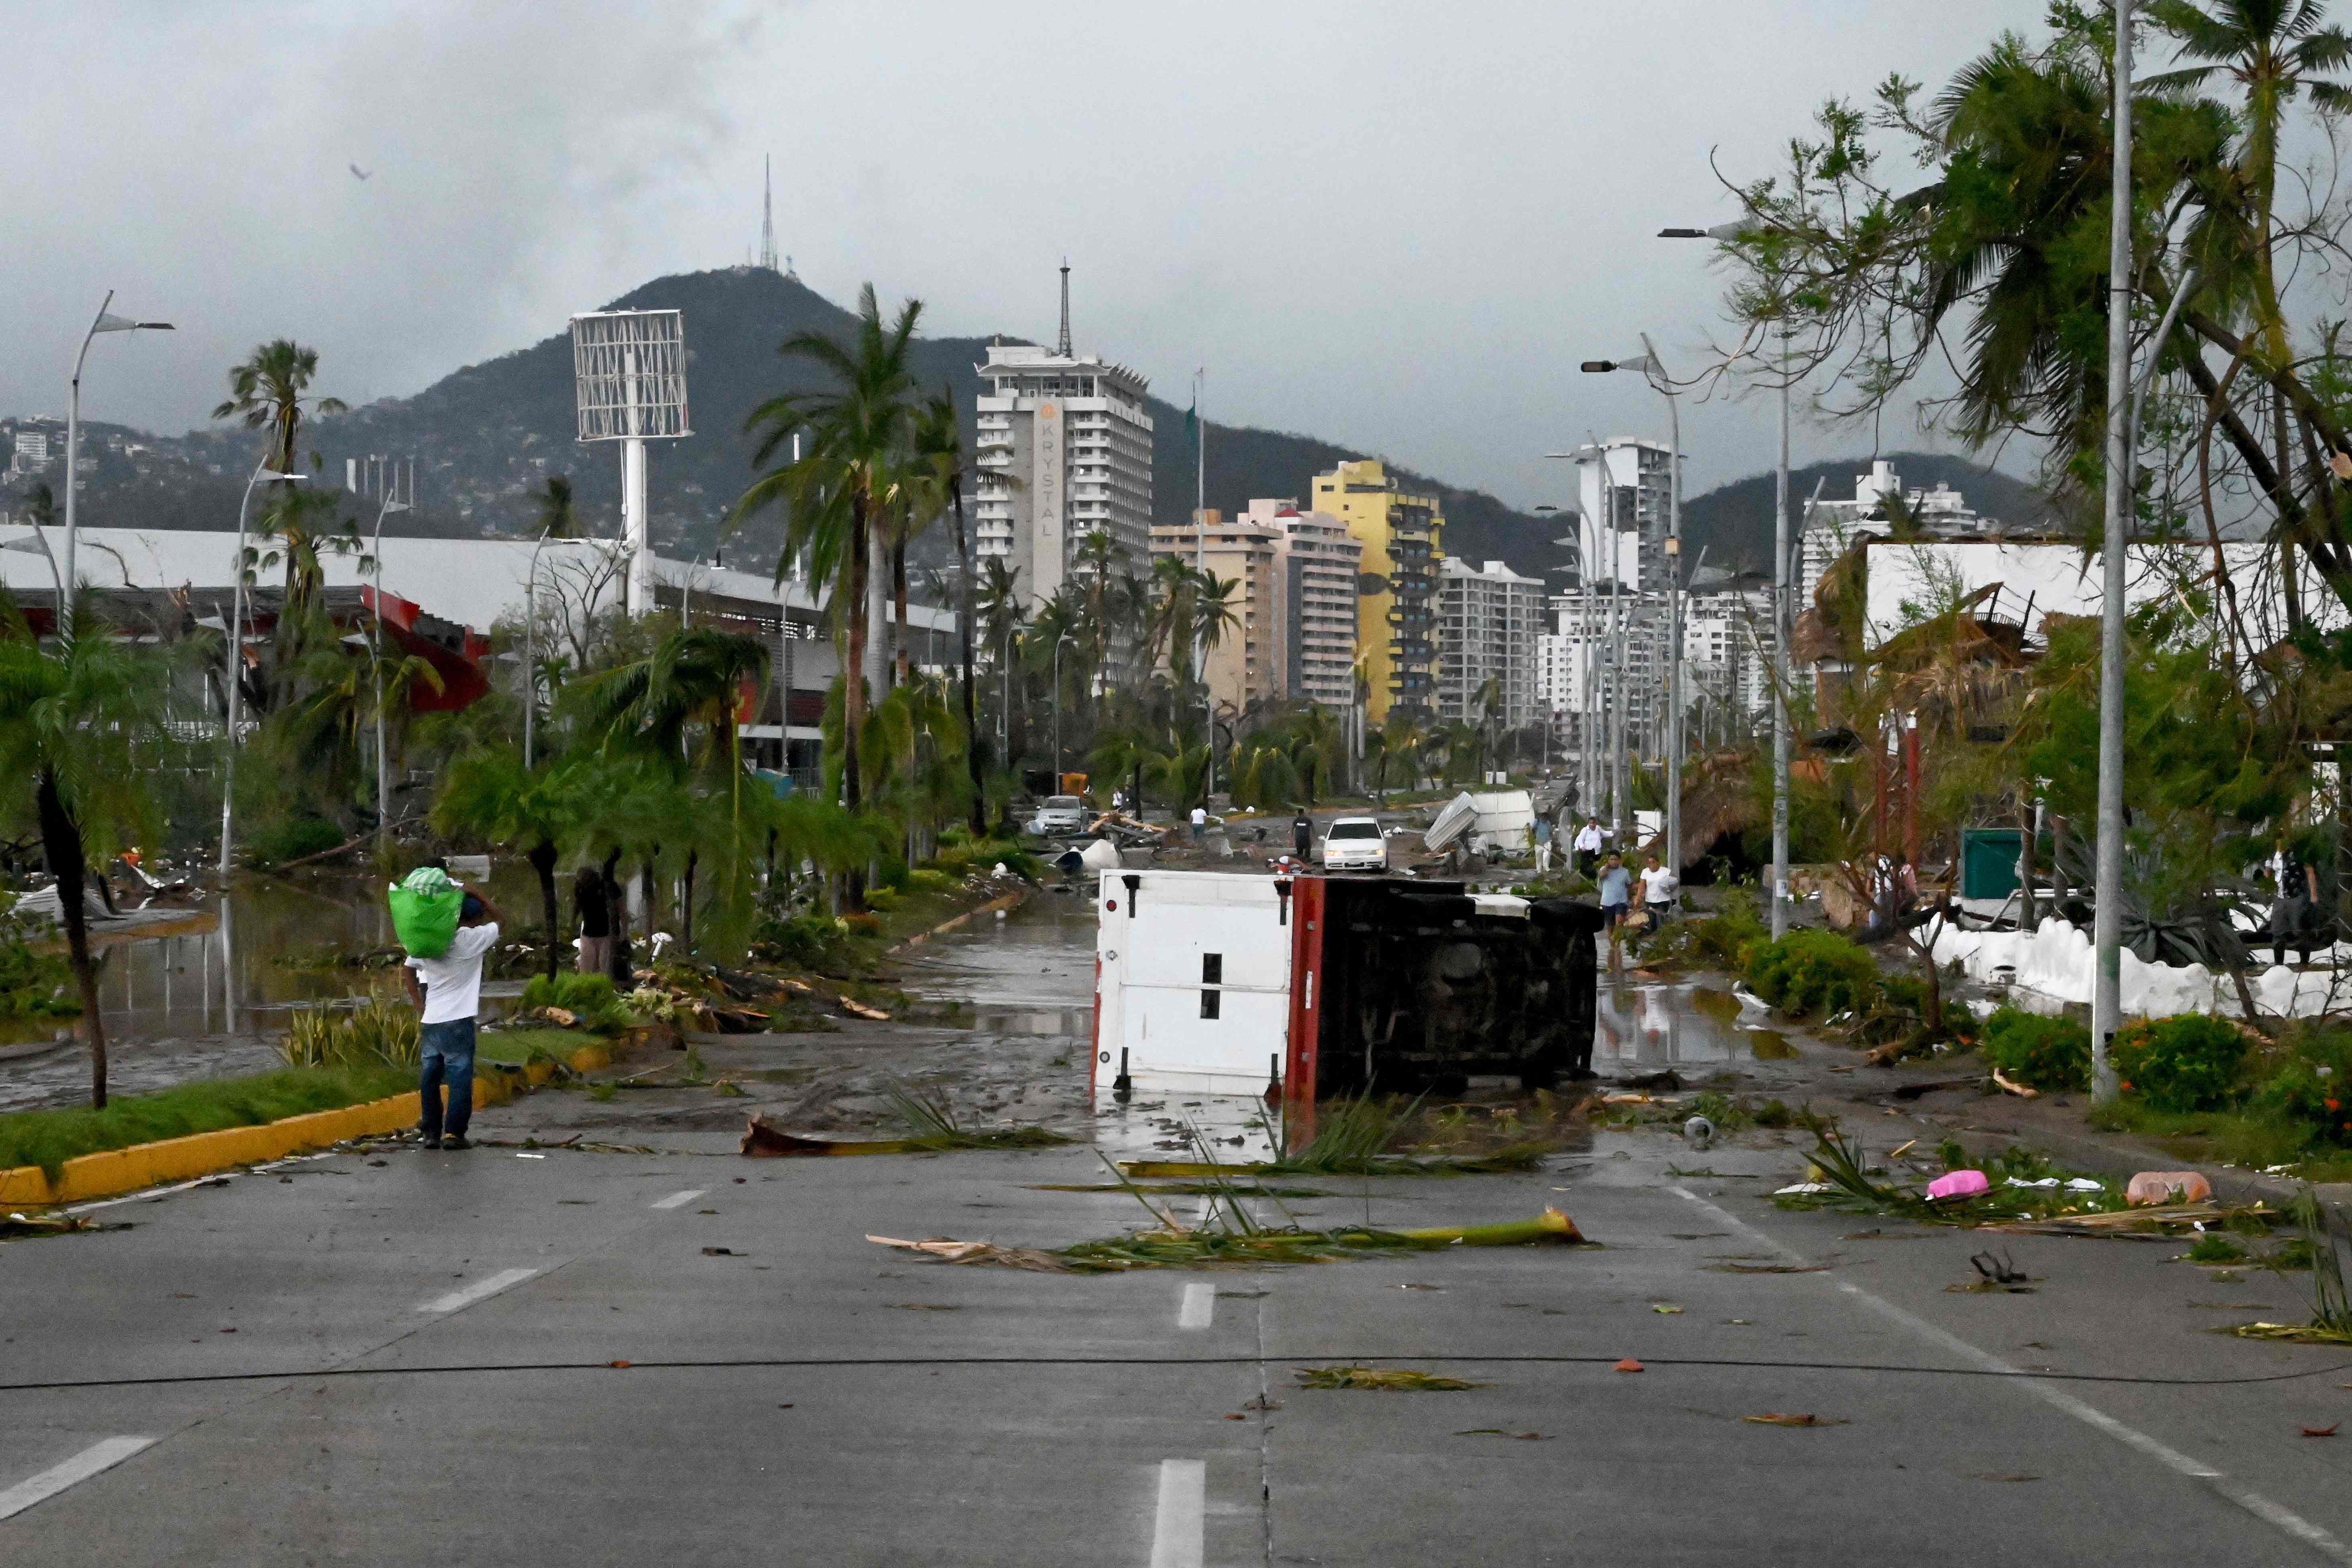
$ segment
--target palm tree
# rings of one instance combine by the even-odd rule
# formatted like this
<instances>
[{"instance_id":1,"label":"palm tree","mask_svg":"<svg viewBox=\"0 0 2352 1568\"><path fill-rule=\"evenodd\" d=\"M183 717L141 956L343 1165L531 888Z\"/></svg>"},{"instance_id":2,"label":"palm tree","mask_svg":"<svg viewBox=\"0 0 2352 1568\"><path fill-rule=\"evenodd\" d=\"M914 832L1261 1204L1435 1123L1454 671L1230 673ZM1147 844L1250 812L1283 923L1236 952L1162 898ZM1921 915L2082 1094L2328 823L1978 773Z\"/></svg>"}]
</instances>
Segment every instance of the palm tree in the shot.
<instances>
[{"instance_id":1,"label":"palm tree","mask_svg":"<svg viewBox=\"0 0 2352 1568\"><path fill-rule=\"evenodd\" d=\"M557 972L561 932L555 871L562 840L572 831L580 816L574 770L559 763L525 768L518 746L502 746L463 753L450 763L430 816L435 830L446 836L475 836L496 844L520 847L540 884L547 938L546 973L551 979Z\"/></svg>"},{"instance_id":2,"label":"palm tree","mask_svg":"<svg viewBox=\"0 0 2352 1568\"><path fill-rule=\"evenodd\" d=\"M282 475L295 472L298 437L305 418L347 412L341 399L312 397L309 391L318 369L318 352L282 337L259 345L228 372L229 396L212 411L215 419L238 418L248 428L268 430L267 466ZM321 522L331 529L338 502L333 491L299 497L289 479L273 482L271 505L264 512L265 527L285 540L285 595L270 651L273 672L289 670L299 655L299 637L323 581L317 552ZM262 707L272 706L280 693L273 675L260 680Z\"/></svg>"},{"instance_id":3,"label":"palm tree","mask_svg":"<svg viewBox=\"0 0 2352 1568\"><path fill-rule=\"evenodd\" d=\"M738 719L749 691L769 667L768 649L753 639L708 628L677 627L666 634L650 656L587 680L583 696L590 724L604 735L606 754L639 754L669 779L671 793L682 803L692 801L697 773L706 791L725 785L724 810L689 812L684 836L673 831L667 841L673 849L685 844L683 941L692 947L695 885L704 841L742 844L743 782ZM719 871L731 892L745 871L740 857L730 850Z\"/></svg>"},{"instance_id":4,"label":"palm tree","mask_svg":"<svg viewBox=\"0 0 2352 1568\"><path fill-rule=\"evenodd\" d=\"M852 810L861 803L863 786L857 748L869 700L863 676L869 633L866 608L873 543L900 501L916 407L909 349L922 304L910 299L886 326L871 283L861 289L857 327L850 347L817 332L796 333L779 351L831 373L839 384L835 391L780 395L753 409L744 428L759 436L754 464L768 464L800 434L808 437L804 455L761 472L735 504L730 516L738 521L773 504L787 510L786 542L776 570L781 582L793 558L805 562L812 582L823 582L845 638L845 793Z\"/></svg>"},{"instance_id":5,"label":"palm tree","mask_svg":"<svg viewBox=\"0 0 2352 1568\"><path fill-rule=\"evenodd\" d=\"M2154 91L2179 90L2205 86L2216 74L2227 73L2243 92L2240 142L2233 164L2242 190L2253 205L2250 256L2257 289L2258 329L2273 364L2285 363L2287 345L2273 260L2278 147L2287 108L2300 98L2330 114L2352 108L2352 88L2324 77L2352 66L2352 36L2325 22L2321 0L2216 0L2207 7L2184 0L2159 0L2150 8L2151 20L2179 41L2181 56L2201 62L2155 77L2146 85Z\"/></svg>"},{"instance_id":6,"label":"palm tree","mask_svg":"<svg viewBox=\"0 0 2352 1568\"><path fill-rule=\"evenodd\" d=\"M540 503L539 517L541 537L552 540L568 540L583 537L582 524L576 510L572 482L567 475L548 476Z\"/></svg>"},{"instance_id":7,"label":"palm tree","mask_svg":"<svg viewBox=\"0 0 2352 1568\"><path fill-rule=\"evenodd\" d=\"M44 647L12 605L0 598L0 779L36 816L47 867L54 875L68 954L82 1008L90 1058L92 1108L103 1109L108 1100L107 1044L89 942L84 901L91 862L104 866L130 840L144 836L157 825L157 810L149 785L164 737L163 702L168 681L159 658L135 643L117 638L91 603L77 607L68 634Z\"/></svg>"}]
</instances>

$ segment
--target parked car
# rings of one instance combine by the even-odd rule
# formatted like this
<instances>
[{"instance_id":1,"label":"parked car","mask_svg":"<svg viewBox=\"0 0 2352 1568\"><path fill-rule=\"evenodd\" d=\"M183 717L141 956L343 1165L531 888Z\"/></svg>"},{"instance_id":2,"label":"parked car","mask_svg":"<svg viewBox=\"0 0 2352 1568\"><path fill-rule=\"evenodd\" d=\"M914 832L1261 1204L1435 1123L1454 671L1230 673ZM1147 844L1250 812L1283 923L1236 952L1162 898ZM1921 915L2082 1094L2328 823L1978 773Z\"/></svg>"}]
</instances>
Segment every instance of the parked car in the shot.
<instances>
[{"instance_id":1,"label":"parked car","mask_svg":"<svg viewBox=\"0 0 2352 1568\"><path fill-rule=\"evenodd\" d=\"M1385 837L1379 821L1370 816L1342 816L1331 821L1322 844L1322 863L1327 870L1387 870L1389 866Z\"/></svg>"},{"instance_id":2,"label":"parked car","mask_svg":"<svg viewBox=\"0 0 2352 1568\"><path fill-rule=\"evenodd\" d=\"M1088 817L1083 800L1077 795L1057 795L1046 797L1028 824L1030 833L1042 837L1074 835L1083 830Z\"/></svg>"}]
</instances>

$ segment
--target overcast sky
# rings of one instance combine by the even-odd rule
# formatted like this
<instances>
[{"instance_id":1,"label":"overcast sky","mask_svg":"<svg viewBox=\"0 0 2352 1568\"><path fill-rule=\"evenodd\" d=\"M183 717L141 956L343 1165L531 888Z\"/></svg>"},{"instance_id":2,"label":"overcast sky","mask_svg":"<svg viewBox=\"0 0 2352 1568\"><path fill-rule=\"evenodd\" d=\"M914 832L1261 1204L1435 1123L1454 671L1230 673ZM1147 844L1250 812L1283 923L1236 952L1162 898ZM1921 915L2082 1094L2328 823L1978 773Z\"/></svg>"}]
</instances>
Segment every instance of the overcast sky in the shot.
<instances>
[{"instance_id":1,"label":"overcast sky","mask_svg":"<svg viewBox=\"0 0 2352 1568\"><path fill-rule=\"evenodd\" d=\"M288 333L320 350L324 388L352 401L414 393L456 367L522 346L656 275L742 262L758 237L761 154L775 154L778 238L808 285L845 304L870 278L887 297L921 296L936 331L1052 336L1058 260L1072 260L1078 346L1132 363L1179 405L1203 364L1212 418L1312 432L1527 504L1559 497L1545 452L1596 431L1663 435L1661 401L1632 376L1580 376L1580 359L1633 353L1645 328L1675 367L1695 364L1718 314L1704 247L1651 238L1662 224L1713 225L1735 215L1708 163L1741 178L1769 173L1823 96L1861 95L1892 70L1938 84L2003 26L2033 26L2043 0L1643 0L1643 4L1199 4L1129 6L568 0L550 5L416 0L299 5L240 0L84 0L0 11L10 67L0 193L8 239L0 303L0 412L61 413L74 344L108 287L127 312L177 321L175 336L100 339L85 382L85 415L175 433L205 422L228 363L262 338ZM1689 407L1684 430L1694 490L1769 465L1771 410L1756 400ZM1868 449L1872 432L1799 430L1799 458ZM1911 421L1890 421L1877 438L1889 449L1921 443Z\"/></svg>"}]
</instances>

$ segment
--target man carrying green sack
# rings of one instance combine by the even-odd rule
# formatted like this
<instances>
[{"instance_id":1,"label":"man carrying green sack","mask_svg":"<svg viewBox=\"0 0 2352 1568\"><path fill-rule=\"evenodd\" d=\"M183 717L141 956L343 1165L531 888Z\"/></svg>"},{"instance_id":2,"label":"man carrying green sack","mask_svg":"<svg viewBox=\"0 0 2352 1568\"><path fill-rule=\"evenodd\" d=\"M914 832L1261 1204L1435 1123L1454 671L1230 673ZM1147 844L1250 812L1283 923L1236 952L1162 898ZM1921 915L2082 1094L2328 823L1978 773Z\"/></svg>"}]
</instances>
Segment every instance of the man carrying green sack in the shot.
<instances>
[{"instance_id":1,"label":"man carrying green sack","mask_svg":"<svg viewBox=\"0 0 2352 1568\"><path fill-rule=\"evenodd\" d=\"M465 893L439 864L427 864L411 872L404 880L388 888L387 898L397 940L412 958L438 958L447 950L457 931Z\"/></svg>"},{"instance_id":2,"label":"man carrying green sack","mask_svg":"<svg viewBox=\"0 0 2352 1568\"><path fill-rule=\"evenodd\" d=\"M402 972L404 984L420 1018L420 1131L425 1148L462 1150L471 1147L465 1135L470 1120L478 1016L484 960L499 940L503 911L485 894L465 889L435 867L421 868L393 890L395 925L411 955ZM446 900L455 921L439 951L427 956L400 922L403 891L413 893L412 914L427 900ZM428 946L435 933L421 923L417 933ZM445 1083L448 1093L446 1116L441 1095Z\"/></svg>"}]
</instances>

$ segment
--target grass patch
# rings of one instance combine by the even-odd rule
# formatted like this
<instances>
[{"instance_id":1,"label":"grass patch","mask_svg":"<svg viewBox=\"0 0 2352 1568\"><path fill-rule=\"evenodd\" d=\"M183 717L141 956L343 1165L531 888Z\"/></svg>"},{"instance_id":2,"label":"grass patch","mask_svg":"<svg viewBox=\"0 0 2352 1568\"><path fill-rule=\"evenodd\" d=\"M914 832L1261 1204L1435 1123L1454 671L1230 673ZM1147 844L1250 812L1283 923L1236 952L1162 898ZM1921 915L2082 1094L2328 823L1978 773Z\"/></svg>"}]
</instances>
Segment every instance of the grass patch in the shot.
<instances>
[{"instance_id":1,"label":"grass patch","mask_svg":"<svg viewBox=\"0 0 2352 1568\"><path fill-rule=\"evenodd\" d=\"M915 1151L935 1151L1049 1147L1072 1142L1066 1136L1038 1126L1024 1126L992 1129L971 1129L961 1124L945 1096L933 1094L895 1081L885 1088L884 1096L895 1114L914 1136L903 1142Z\"/></svg>"},{"instance_id":2,"label":"grass patch","mask_svg":"<svg viewBox=\"0 0 2352 1568\"><path fill-rule=\"evenodd\" d=\"M562 1027L544 1026L478 1031L476 1050L477 1061L521 1066L542 1060L558 1066L568 1065L571 1055L581 1049L607 1043L603 1037Z\"/></svg>"},{"instance_id":3,"label":"grass patch","mask_svg":"<svg viewBox=\"0 0 2352 1568\"><path fill-rule=\"evenodd\" d=\"M2192 1111L2159 1110L2143 1100L2126 1097L2091 1110L2086 1120L2095 1128L2143 1136L2187 1163L2225 1163L2268 1171L2285 1166L2298 1178L2322 1183L2352 1180L2352 1152L2322 1142L2322 1129L2280 1110L2259 1106L2235 1110Z\"/></svg>"},{"instance_id":4,"label":"grass patch","mask_svg":"<svg viewBox=\"0 0 2352 1568\"><path fill-rule=\"evenodd\" d=\"M383 1099L415 1086L413 1074L386 1065L283 1069L252 1076L187 1084L150 1095L114 1099L105 1110L76 1109L43 1110L0 1115L0 1170L36 1164L55 1181L68 1159L141 1143L236 1127L259 1125L285 1118Z\"/></svg>"}]
</instances>

